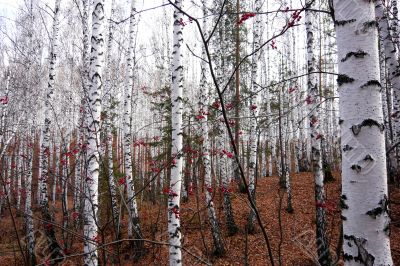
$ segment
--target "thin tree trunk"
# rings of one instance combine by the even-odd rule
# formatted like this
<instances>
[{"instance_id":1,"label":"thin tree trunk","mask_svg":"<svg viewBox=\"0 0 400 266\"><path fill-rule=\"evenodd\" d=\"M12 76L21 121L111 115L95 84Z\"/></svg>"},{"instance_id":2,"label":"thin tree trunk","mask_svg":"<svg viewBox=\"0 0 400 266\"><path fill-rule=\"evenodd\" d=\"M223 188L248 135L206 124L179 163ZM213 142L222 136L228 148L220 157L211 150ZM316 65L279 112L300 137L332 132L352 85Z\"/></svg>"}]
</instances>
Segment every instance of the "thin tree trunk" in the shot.
<instances>
[{"instance_id":1,"label":"thin tree trunk","mask_svg":"<svg viewBox=\"0 0 400 266\"><path fill-rule=\"evenodd\" d=\"M56 0L55 5L53 23L53 30L50 51L49 76L48 85L46 92L44 116L45 118L41 133L40 158L40 163L39 188L40 192L39 197L39 203L41 207L42 217L44 222L45 234L46 234L49 246L49 252L51 255L51 264L55 264L61 261L63 256L64 256L62 251L56 238L55 232L53 224L54 220L50 213L49 209L47 185L48 179L50 175L49 170L50 144L50 129L52 122L51 118L52 116L52 106L56 71L55 69L58 50L59 27L60 5L60 0Z\"/></svg>"},{"instance_id":2,"label":"thin tree trunk","mask_svg":"<svg viewBox=\"0 0 400 266\"><path fill-rule=\"evenodd\" d=\"M240 155L240 133L239 135L240 127L240 104L241 106L240 99L240 69L238 68L235 73L235 100L234 98L235 106L235 144ZM236 23L235 34L235 69L239 65L240 61L240 23ZM245 193L244 185L242 179L241 181L239 170L239 166L237 165L235 160L233 160L234 172L235 180L237 181L238 187L240 192ZM240 19L240 0L236 0L236 21L238 22Z\"/></svg>"},{"instance_id":3,"label":"thin tree trunk","mask_svg":"<svg viewBox=\"0 0 400 266\"><path fill-rule=\"evenodd\" d=\"M128 225L128 238L142 239L143 238L140 226L133 178L132 167L131 140L131 103L133 83L133 74L134 40L135 35L134 31L135 25L135 19L134 14L136 13L135 6L135 0L131 0L131 13L129 29L129 45L127 57L127 66L124 105L123 130L124 136L123 141L125 176L127 184L128 206L128 212L129 216ZM139 259L142 255L144 242L141 240L132 242L135 254L135 259Z\"/></svg>"},{"instance_id":4,"label":"thin tree trunk","mask_svg":"<svg viewBox=\"0 0 400 266\"><path fill-rule=\"evenodd\" d=\"M106 161L108 173L108 185L110 196L110 201L112 213L114 229L115 229L116 239L119 239L119 211L117 197L117 190L114 178L113 155L113 151L112 147L113 139L114 109L113 103L112 88L111 71L110 71L112 63L111 59L112 51L112 47L114 27L114 23L110 21L109 27L109 31L107 43L107 48L106 71L105 75L106 77L105 90L107 102L107 112L105 122L106 146ZM114 17L115 9L115 0L112 0L111 7L111 12L110 16L111 20Z\"/></svg>"},{"instance_id":5,"label":"thin tree trunk","mask_svg":"<svg viewBox=\"0 0 400 266\"><path fill-rule=\"evenodd\" d=\"M208 214L211 226L214 246L214 255L221 256L225 254L225 248L222 239L222 237L215 211L213 199L211 168L211 147L209 138L208 117L209 111L208 107L209 103L209 91L207 83L206 70L207 68L206 63L203 59L201 62L200 100L199 102L200 114L203 119L199 119L201 123L200 134L203 138L203 153L204 179L206 190L205 192L206 196L206 205L208 209ZM203 30L207 32L207 24L206 20L207 14L207 0L202 0L203 20ZM202 57L205 58L206 56L205 48L202 48Z\"/></svg>"},{"instance_id":6,"label":"thin tree trunk","mask_svg":"<svg viewBox=\"0 0 400 266\"><path fill-rule=\"evenodd\" d=\"M392 119L393 124L394 126L393 143L397 143L400 139L400 70L400 66L398 62L398 51L391 38L389 22L383 5L382 0L376 0L375 5L376 14L378 21L380 39L383 44L382 48L385 56L385 60L387 69L388 77L387 89L392 91L393 99L393 113L388 116L388 119ZM389 156L391 168L389 172L392 177L397 177L398 173L399 158L398 157L399 153L399 149L395 148L393 152Z\"/></svg>"},{"instance_id":7,"label":"thin tree trunk","mask_svg":"<svg viewBox=\"0 0 400 266\"><path fill-rule=\"evenodd\" d=\"M318 260L321 265L331 265L331 257L329 249L329 243L326 234L326 221L325 204L324 181L324 176L322 158L321 142L323 138L322 127L322 121L319 116L321 112L318 84L318 78L317 74L312 74L316 69L316 58L314 52L315 48L314 37L315 18L313 12L308 11L306 10L305 15L306 23L307 45L307 68L309 73L307 83L307 103L309 106L309 118L312 159L313 172L314 176L315 188L316 216L316 239L318 256ZM314 8L314 0L312 0L307 3L308 8Z\"/></svg>"},{"instance_id":8,"label":"thin tree trunk","mask_svg":"<svg viewBox=\"0 0 400 266\"><path fill-rule=\"evenodd\" d=\"M177 9L174 9L173 40L172 65L172 84L171 89L172 115L172 134L171 155L172 159L171 168L171 174L168 198L168 217L169 249L169 262L171 266L182 265L181 239L180 216L180 201L183 160L182 150L183 142L183 125L182 121L183 109L183 77L182 54L181 47L183 44L182 24L183 16ZM179 8L181 8L183 0L175 0L175 5Z\"/></svg>"},{"instance_id":9,"label":"thin tree trunk","mask_svg":"<svg viewBox=\"0 0 400 266\"><path fill-rule=\"evenodd\" d=\"M250 99L250 126L249 147L250 145L249 166L249 191L252 197L255 203L255 194L256 170L257 161L258 141L258 132L257 121L259 106L259 97L257 91L259 89L257 84L258 80L258 68L259 54L255 53L252 57L252 67L251 76L252 80L251 88L251 92L253 96ZM260 16L256 16L256 20L253 26L253 50L259 49L260 45L260 28L261 20ZM249 214L247 226L248 233L253 233L255 229L254 227L255 217L255 212L251 209ZM261 10L261 0L255 0L254 4L256 13Z\"/></svg>"},{"instance_id":10,"label":"thin tree trunk","mask_svg":"<svg viewBox=\"0 0 400 266\"><path fill-rule=\"evenodd\" d=\"M26 170L25 189L26 193L25 204L25 221L27 237L27 241L29 258L29 262L32 266L36 264L35 243L35 238L33 222L32 199L32 162L33 146L27 145L26 153L24 157L25 158Z\"/></svg>"}]
</instances>

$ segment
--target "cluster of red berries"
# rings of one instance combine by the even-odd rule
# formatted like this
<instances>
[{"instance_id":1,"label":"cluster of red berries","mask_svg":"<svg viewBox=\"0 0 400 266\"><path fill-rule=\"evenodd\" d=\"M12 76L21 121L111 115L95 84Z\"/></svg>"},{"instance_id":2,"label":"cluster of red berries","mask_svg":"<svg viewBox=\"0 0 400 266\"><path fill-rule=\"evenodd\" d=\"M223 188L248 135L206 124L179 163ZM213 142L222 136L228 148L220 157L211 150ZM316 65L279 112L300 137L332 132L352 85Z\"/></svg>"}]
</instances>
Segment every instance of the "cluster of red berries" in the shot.
<instances>
[{"instance_id":1,"label":"cluster of red berries","mask_svg":"<svg viewBox=\"0 0 400 266\"><path fill-rule=\"evenodd\" d=\"M164 187L166 188L163 188L163 194L170 195L168 196L174 197L178 196L178 194L168 187Z\"/></svg>"},{"instance_id":2,"label":"cluster of red berries","mask_svg":"<svg viewBox=\"0 0 400 266\"><path fill-rule=\"evenodd\" d=\"M272 40L270 45L272 49L276 49L275 50L277 49L276 42L275 40Z\"/></svg>"},{"instance_id":3,"label":"cluster of red berries","mask_svg":"<svg viewBox=\"0 0 400 266\"><path fill-rule=\"evenodd\" d=\"M227 151L223 149L221 152L221 156L225 155L229 158L233 158L233 153Z\"/></svg>"},{"instance_id":4,"label":"cluster of red berries","mask_svg":"<svg viewBox=\"0 0 400 266\"><path fill-rule=\"evenodd\" d=\"M242 15L239 21L238 20L238 24L242 24L242 23L250 18L254 17L255 16L257 15L254 13L246 13L242 14Z\"/></svg>"},{"instance_id":5,"label":"cluster of red berries","mask_svg":"<svg viewBox=\"0 0 400 266\"><path fill-rule=\"evenodd\" d=\"M300 21L302 17L301 15L300 17L300 11L298 10L294 12L289 20L288 24L288 28L292 27L296 24L295 23Z\"/></svg>"},{"instance_id":6,"label":"cluster of red berries","mask_svg":"<svg viewBox=\"0 0 400 266\"><path fill-rule=\"evenodd\" d=\"M8 97L7 96L4 96L0 97L0 103L6 105L4 104L8 104Z\"/></svg>"}]
</instances>

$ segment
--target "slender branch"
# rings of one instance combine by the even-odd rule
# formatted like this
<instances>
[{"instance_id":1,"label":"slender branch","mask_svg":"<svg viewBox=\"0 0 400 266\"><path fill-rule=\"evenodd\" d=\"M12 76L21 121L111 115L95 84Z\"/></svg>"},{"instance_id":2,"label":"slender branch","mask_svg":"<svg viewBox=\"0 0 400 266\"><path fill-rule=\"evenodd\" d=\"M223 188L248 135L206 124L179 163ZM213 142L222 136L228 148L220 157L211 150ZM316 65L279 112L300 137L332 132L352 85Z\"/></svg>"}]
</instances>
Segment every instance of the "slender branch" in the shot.
<instances>
[{"instance_id":1,"label":"slender branch","mask_svg":"<svg viewBox=\"0 0 400 266\"><path fill-rule=\"evenodd\" d=\"M214 26L212 30L205 43L206 44L208 45L209 42L216 30L219 23L221 19L224 14L223 13L224 8L227 0L224 0L224 3L223 1L222 6L220 10L218 18L215 25Z\"/></svg>"},{"instance_id":2,"label":"slender branch","mask_svg":"<svg viewBox=\"0 0 400 266\"><path fill-rule=\"evenodd\" d=\"M186 46L193 56L203 61L208 64L208 61L207 61L201 57L195 54L191 49L187 43Z\"/></svg>"},{"instance_id":3,"label":"slender branch","mask_svg":"<svg viewBox=\"0 0 400 266\"><path fill-rule=\"evenodd\" d=\"M124 19L119 21L115 21L111 19L109 19L109 21L114 23L118 25L119 24L123 23L127 21L132 17L136 16L138 14L148 11L160 8L161 7L167 6L170 4L166 3L168 4L164 4L157 6L146 9L141 10L136 12L135 14L131 15L128 17Z\"/></svg>"},{"instance_id":4,"label":"slender branch","mask_svg":"<svg viewBox=\"0 0 400 266\"><path fill-rule=\"evenodd\" d=\"M400 142L397 142L397 143L393 145L388 149L386 153L387 155L392 151L398 146L400 145Z\"/></svg>"}]
</instances>

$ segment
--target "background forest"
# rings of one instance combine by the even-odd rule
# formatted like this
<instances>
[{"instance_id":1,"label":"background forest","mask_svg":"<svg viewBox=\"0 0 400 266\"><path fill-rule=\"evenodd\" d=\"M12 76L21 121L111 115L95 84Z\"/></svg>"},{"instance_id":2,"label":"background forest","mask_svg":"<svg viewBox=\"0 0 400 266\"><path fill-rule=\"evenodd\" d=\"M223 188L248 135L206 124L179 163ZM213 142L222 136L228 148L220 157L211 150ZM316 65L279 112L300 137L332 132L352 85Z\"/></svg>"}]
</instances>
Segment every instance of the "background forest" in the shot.
<instances>
[{"instance_id":1,"label":"background forest","mask_svg":"<svg viewBox=\"0 0 400 266\"><path fill-rule=\"evenodd\" d=\"M397 0L129 0L1 0L0 8L0 265L324 265L393 265L400 260L400 91L399 28Z\"/></svg>"}]
</instances>

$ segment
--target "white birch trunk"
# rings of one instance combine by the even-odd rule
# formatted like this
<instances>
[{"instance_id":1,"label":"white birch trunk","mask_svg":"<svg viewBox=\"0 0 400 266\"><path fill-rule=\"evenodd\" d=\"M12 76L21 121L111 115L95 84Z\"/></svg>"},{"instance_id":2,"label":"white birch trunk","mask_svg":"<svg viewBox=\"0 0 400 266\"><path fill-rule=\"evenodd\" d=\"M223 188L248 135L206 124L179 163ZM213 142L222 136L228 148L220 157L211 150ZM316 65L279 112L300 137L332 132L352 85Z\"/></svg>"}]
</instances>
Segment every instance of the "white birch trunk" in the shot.
<instances>
[{"instance_id":1,"label":"white birch trunk","mask_svg":"<svg viewBox=\"0 0 400 266\"><path fill-rule=\"evenodd\" d=\"M26 153L25 155L26 173L25 192L26 190L25 209L25 222L27 238L27 244L28 248L29 260L31 265L36 265L35 246L35 239L33 223L32 199L32 160L33 148L27 147Z\"/></svg>"},{"instance_id":2,"label":"white birch trunk","mask_svg":"<svg viewBox=\"0 0 400 266\"><path fill-rule=\"evenodd\" d=\"M259 53L257 53L252 56L251 87L251 91L252 95L250 99L250 115L249 144L250 148L249 165L249 182L248 186L249 192L255 203L255 186L257 171L257 162L258 140L258 133L257 120L259 108L259 93L257 93L258 88L259 89L257 84L258 80L258 69ZM255 22L253 25L253 50L259 49L260 45L260 29L261 19L259 15L255 16ZM253 233L255 229L254 226L255 219L255 215L254 210L251 210L248 219L247 229L249 233ZM254 0L255 9L255 13L259 12L261 8L261 0Z\"/></svg>"},{"instance_id":3,"label":"white birch trunk","mask_svg":"<svg viewBox=\"0 0 400 266\"><path fill-rule=\"evenodd\" d=\"M392 22L391 24L392 36L392 40L397 50L399 49L399 40L398 21L398 0L391 0L392 18L391 17Z\"/></svg>"},{"instance_id":4,"label":"white birch trunk","mask_svg":"<svg viewBox=\"0 0 400 266\"><path fill-rule=\"evenodd\" d=\"M354 1L340 0L334 0L335 14L335 21L338 50L339 72L338 82L339 86L341 137L342 161L342 192L341 201L344 239L343 246L345 265L394 265L391 257L389 236L388 197L386 163L382 106L380 91L379 72L378 37L373 2L361 0Z\"/></svg>"},{"instance_id":5,"label":"white birch trunk","mask_svg":"<svg viewBox=\"0 0 400 266\"><path fill-rule=\"evenodd\" d=\"M125 176L127 184L128 206L128 212L129 216L128 225L128 238L142 239L142 235L140 226L133 178L132 169L132 163L131 144L132 140L131 133L131 100L132 96L131 93L133 86L133 72L134 42L135 33L134 35L135 20L134 15L136 13L135 8L135 0L131 0L131 13L129 31L129 44L127 59L127 63L125 91L124 106L123 129L123 140L124 158ZM136 241L133 243L135 250L136 259L141 256L143 245L143 241Z\"/></svg>"},{"instance_id":6,"label":"white birch trunk","mask_svg":"<svg viewBox=\"0 0 400 266\"><path fill-rule=\"evenodd\" d=\"M172 82L171 91L172 113L172 139L171 156L172 160L171 169L170 191L168 199L168 217L169 249L169 263L171 266L182 265L181 239L180 216L180 198L182 179L183 157L182 153L183 141L182 114L183 116L183 77L182 54L181 47L183 44L183 28L180 21L183 20L183 15L176 9L174 9L173 38L172 65ZM175 5L181 9L183 0L175 0Z\"/></svg>"},{"instance_id":7,"label":"white birch trunk","mask_svg":"<svg viewBox=\"0 0 400 266\"><path fill-rule=\"evenodd\" d=\"M88 142L87 138L88 130L88 123L90 114L89 111L90 111L88 99L89 99L89 93L91 82L89 78L90 60L90 32L91 32L89 23L90 9L91 1L87 0L82 0L83 7L82 8L82 37L83 41L82 62L83 66L82 73L82 80L83 94L84 96L81 104L82 112L82 123L80 127L80 140L81 148L82 168L82 177L80 178L85 178L88 174L88 167L87 148ZM82 182L82 193L85 193L85 182Z\"/></svg>"},{"instance_id":8,"label":"white birch trunk","mask_svg":"<svg viewBox=\"0 0 400 266\"><path fill-rule=\"evenodd\" d=\"M106 143L106 154L107 156L106 161L108 172L108 182L110 197L110 202L112 210L113 221L116 235L118 240L119 236L119 211L117 199L117 190L114 178L113 157L113 149L112 151L113 137L112 126L114 122L113 117L112 89L111 72L110 72L112 61L111 62L112 48L113 37L114 27L114 22L110 21L109 27L109 31L107 43L107 52L106 73L105 93L107 94L106 98L108 101L106 119L105 123ZM111 20L114 16L115 10L115 1L113 0L111 6Z\"/></svg>"},{"instance_id":9,"label":"white birch trunk","mask_svg":"<svg viewBox=\"0 0 400 266\"><path fill-rule=\"evenodd\" d=\"M47 186L48 179L50 175L48 161L49 163L50 149L50 129L52 122L51 118L52 116L52 107L56 72L55 68L56 64L58 49L59 28L60 6L60 0L56 0L54 12L52 37L50 51L49 76L45 99L44 116L45 118L41 133L39 179L39 187L40 193L38 198L42 213L42 217L44 221L44 226L48 241L51 259L59 260L63 255L56 238L54 228L52 224L53 218L50 214L49 210ZM52 262L56 264L56 261Z\"/></svg>"},{"instance_id":10,"label":"white birch trunk","mask_svg":"<svg viewBox=\"0 0 400 266\"><path fill-rule=\"evenodd\" d=\"M206 189L205 191L206 197L206 205L208 209L208 214L211 226L214 246L214 255L221 256L225 253L224 245L222 239L221 233L217 219L213 201L211 169L211 146L209 138L208 118L209 110L208 108L209 104L209 91L207 83L207 65L206 61L202 60L201 64L200 96L199 101L200 114L204 115L204 119L200 119L201 126L200 127L200 134L203 138L203 154L204 176L204 181ZM203 31L207 32L207 24L206 20L207 14L207 0L202 0L203 20ZM202 53L202 58L206 59L206 52L203 46Z\"/></svg>"},{"instance_id":11,"label":"white birch trunk","mask_svg":"<svg viewBox=\"0 0 400 266\"><path fill-rule=\"evenodd\" d=\"M68 228L69 217L68 208L68 171L69 159L67 155L68 149L68 137L66 137L62 140L66 142L61 145L63 145L63 149L61 155L62 164L61 177L61 185L62 193L61 191L62 203L62 207L63 219L62 226L63 230L62 233L64 245L64 248L67 248Z\"/></svg>"},{"instance_id":12,"label":"white birch trunk","mask_svg":"<svg viewBox=\"0 0 400 266\"><path fill-rule=\"evenodd\" d=\"M232 236L238 232L239 228L237 227L234 219L232 206L231 201L231 194L229 191L230 181L230 176L231 172L227 172L228 165L232 166L232 175L236 166L232 159L228 160L227 155L221 155L217 153L216 160L219 163L216 163L216 171L218 178L222 180L222 186L224 190L224 212L226 220L226 225L228 230L228 234ZM222 115L220 115L220 106L217 111L218 115L216 130L217 128L216 145L216 149L220 152L224 147L228 147L231 145L225 145L225 138L226 134ZM217 82L220 84L224 84L224 78L223 74L221 54L222 54L222 44L218 42L214 44L216 47L215 71L217 75ZM224 38L222 29L219 29L218 36L220 40ZM219 105L220 105L219 99L218 101ZM217 41L217 38L214 39Z\"/></svg>"},{"instance_id":13,"label":"white birch trunk","mask_svg":"<svg viewBox=\"0 0 400 266\"><path fill-rule=\"evenodd\" d=\"M305 13L307 41L307 64L308 72L307 89L309 110L309 119L312 160L315 188L316 216L316 239L318 256L318 260L321 265L331 265L331 259L328 240L326 236L326 221L325 204L324 181L324 177L322 157L321 142L323 138L322 128L323 124L322 120L320 116L321 112L319 91L318 84L318 78L317 74L311 74L317 70L316 63L316 58L314 53L315 47L315 34L314 30L316 21L313 12L307 11ZM308 2L308 8L314 8L313 2Z\"/></svg>"},{"instance_id":14,"label":"white birch trunk","mask_svg":"<svg viewBox=\"0 0 400 266\"><path fill-rule=\"evenodd\" d=\"M52 197L53 205L55 204L56 200L57 185L57 181L59 177L58 175L59 173L59 161L60 163L59 157L59 153L57 145L55 149L56 155L55 154L56 161L55 166L55 170L53 174L53 179L52 193Z\"/></svg>"},{"instance_id":15,"label":"white birch trunk","mask_svg":"<svg viewBox=\"0 0 400 266\"><path fill-rule=\"evenodd\" d=\"M378 22L380 38L383 45L381 48L384 52L388 78L387 88L392 91L393 99L393 105L392 103L393 112L388 119L392 119L393 127L394 131L393 134L393 144L399 143L400 139L400 66L398 62L398 51L391 38L390 32L390 28L388 18L383 5L382 0L376 0L375 5L376 15ZM399 149L396 147L389 157L390 159L390 165L393 169L390 169L394 176L397 176L399 159L398 156Z\"/></svg>"},{"instance_id":16,"label":"white birch trunk","mask_svg":"<svg viewBox=\"0 0 400 266\"><path fill-rule=\"evenodd\" d=\"M23 171L22 170L22 166L20 161L21 161L19 157L18 156L15 158L16 162L16 170L15 174L17 179L17 191L16 189L17 197L17 209L20 210L21 202L22 181L22 175ZM17 149L17 153L19 152ZM22 148L17 148L20 149Z\"/></svg>"},{"instance_id":17,"label":"white birch trunk","mask_svg":"<svg viewBox=\"0 0 400 266\"><path fill-rule=\"evenodd\" d=\"M80 150L79 152L75 158L75 175L73 196L73 200L74 206L73 205L74 210L77 214L81 212L81 194L82 173L81 155L82 153ZM79 219L79 215L78 214L75 219L74 219L76 224L78 224ZM80 134L80 133L81 132L77 133ZM77 147L74 148L77 149ZM56 180L56 178L53 179Z\"/></svg>"},{"instance_id":18,"label":"white birch trunk","mask_svg":"<svg viewBox=\"0 0 400 266\"><path fill-rule=\"evenodd\" d=\"M98 199L99 163L100 135L101 94L103 83L103 71L105 47L105 40L104 36L105 30L105 25L104 0L95 0L93 4L92 21L92 28L91 47L89 75L90 87L87 100L88 105L87 126L87 167L88 167L84 191L85 195L83 216L84 222L84 235L85 239L84 244L84 264L88 266L93 266L98 265L98 257L97 246L99 241L98 230L98 220L97 216L98 208Z\"/></svg>"}]
</instances>

